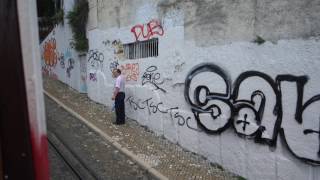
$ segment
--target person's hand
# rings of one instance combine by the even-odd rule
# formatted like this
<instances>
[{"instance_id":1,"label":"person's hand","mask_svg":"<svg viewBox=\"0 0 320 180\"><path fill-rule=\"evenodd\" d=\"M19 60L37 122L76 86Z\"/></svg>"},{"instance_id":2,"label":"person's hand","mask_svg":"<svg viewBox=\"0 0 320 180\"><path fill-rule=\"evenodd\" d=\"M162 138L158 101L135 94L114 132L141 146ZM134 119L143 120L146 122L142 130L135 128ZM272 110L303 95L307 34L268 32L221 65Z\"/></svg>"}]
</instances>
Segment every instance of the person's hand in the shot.
<instances>
[{"instance_id":1,"label":"person's hand","mask_svg":"<svg viewBox=\"0 0 320 180\"><path fill-rule=\"evenodd\" d=\"M112 99L113 100L115 100L115 96L113 94Z\"/></svg>"}]
</instances>

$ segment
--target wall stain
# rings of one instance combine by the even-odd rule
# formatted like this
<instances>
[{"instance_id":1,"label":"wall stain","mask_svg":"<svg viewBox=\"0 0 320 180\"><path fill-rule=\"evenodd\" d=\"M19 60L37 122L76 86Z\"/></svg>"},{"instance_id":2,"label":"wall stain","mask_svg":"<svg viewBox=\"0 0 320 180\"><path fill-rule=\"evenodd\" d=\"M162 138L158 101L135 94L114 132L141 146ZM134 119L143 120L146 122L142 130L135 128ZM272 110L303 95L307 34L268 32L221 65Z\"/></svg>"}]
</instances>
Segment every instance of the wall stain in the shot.
<instances>
[{"instance_id":1,"label":"wall stain","mask_svg":"<svg viewBox=\"0 0 320 180\"><path fill-rule=\"evenodd\" d=\"M185 64L185 62L183 62L183 63L175 65L175 68L174 73L179 72L180 72L184 69L182 69Z\"/></svg>"},{"instance_id":2,"label":"wall stain","mask_svg":"<svg viewBox=\"0 0 320 180\"><path fill-rule=\"evenodd\" d=\"M228 26L227 25L227 13L224 7L226 3L222 1L215 1L217 2L209 1L187 0L178 0L174 1L164 0L158 4L159 9L158 10L159 14L165 14L170 11L174 9L182 9L184 12L184 17L185 37L188 38L194 39L198 46L207 46L213 44L215 44L217 39L223 39L225 35L225 30Z\"/></svg>"}]
</instances>

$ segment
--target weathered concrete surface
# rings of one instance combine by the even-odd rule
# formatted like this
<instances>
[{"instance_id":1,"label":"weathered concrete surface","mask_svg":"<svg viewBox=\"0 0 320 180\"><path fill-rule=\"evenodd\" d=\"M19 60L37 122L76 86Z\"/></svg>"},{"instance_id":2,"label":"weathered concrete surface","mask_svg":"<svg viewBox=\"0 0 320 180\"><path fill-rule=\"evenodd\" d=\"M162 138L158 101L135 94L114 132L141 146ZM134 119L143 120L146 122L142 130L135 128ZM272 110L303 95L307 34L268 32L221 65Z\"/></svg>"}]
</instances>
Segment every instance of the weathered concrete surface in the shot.
<instances>
[{"instance_id":1,"label":"weathered concrete surface","mask_svg":"<svg viewBox=\"0 0 320 180\"><path fill-rule=\"evenodd\" d=\"M64 24L60 24L56 26L53 30L40 44L41 66L42 74L45 74L57 79L67 84L71 87L78 90L80 92L84 93L87 91L86 80L86 57L81 54L75 50L74 45L73 35L67 18L65 15L64 20ZM64 1L63 11L66 15L72 9L74 4L74 0ZM91 18L89 24L95 24ZM95 10L89 9L91 14Z\"/></svg>"},{"instance_id":2,"label":"weathered concrete surface","mask_svg":"<svg viewBox=\"0 0 320 180\"><path fill-rule=\"evenodd\" d=\"M320 29L320 1L260 0L151 0L124 0L120 1L96 1L97 17L97 28L88 31L90 49L102 54L105 59L99 70L87 65L88 72L98 78L88 79L88 95L90 99L108 106L112 104L110 97L113 87L113 81L109 69L110 65L117 63L119 68L125 71L124 76L129 77L126 88L126 115L155 132L191 151L204 156L209 160L249 179L319 179L319 167L311 164L320 162L318 129L319 125L318 111L320 104L317 99L320 87L319 77L320 55L320 45L319 41ZM151 33L147 26L153 20L158 21L164 33L156 34L146 38L159 38L159 56L142 59L131 60L120 58L111 42L123 44L133 43L137 41L136 35ZM200 86L206 86L211 94L218 93L233 96L231 103L238 104L237 100L245 100L255 108L233 116L229 105L207 94L204 89L197 95L194 90ZM193 68L199 67L199 63L209 68L213 63L225 76L218 75L214 70L197 74L194 78L189 74ZM195 112L197 108L203 110L211 105L211 111L219 109L221 113L218 120L208 114L199 118ZM165 92L157 90L152 83L144 83L151 67L156 67L152 73L157 76L159 85ZM215 130L227 123L231 115L230 127L213 135L199 128L200 122L210 129ZM249 127L235 122L257 124L253 114L258 113L258 106L262 107L261 124ZM262 128L261 136L263 143L259 143L249 136L257 126ZM254 76L246 78L239 87L235 87L237 79L249 71L254 72ZM309 77L303 92L296 89L304 83L296 79ZM226 91L227 85L233 91L238 88L239 93L237 98ZM266 42L260 45L252 42L260 35ZM266 100L263 106L256 93L261 91ZM278 81L281 75L289 75L292 81ZM303 110L297 104L299 96L303 104L310 104ZM209 99L208 104L202 105L195 101L197 97L202 101ZM302 123L295 120L300 108ZM184 82L189 79L194 79L188 88ZM139 27L141 31L135 32L134 27ZM129 80L133 74L137 80ZM186 100L189 95L192 103ZM282 106L278 107L280 101Z\"/></svg>"},{"instance_id":3,"label":"weathered concrete surface","mask_svg":"<svg viewBox=\"0 0 320 180\"><path fill-rule=\"evenodd\" d=\"M303 37L304 38L312 36L316 36L320 34L320 2L317 0L302 1L298 0L266 0L241 0L237 1L231 0L145 0L98 1L92 0L97 7L92 13L97 13L97 18L92 22L98 22L98 29L104 29L125 27L131 24L139 23L136 20L139 13L150 18L159 18L161 19L169 13L176 11L182 11L183 17L183 25L185 29L185 38L189 40L194 40L198 46L208 46L216 44L226 44L237 41L251 41L260 36L267 40L274 41L282 39L291 39Z\"/></svg>"},{"instance_id":4,"label":"weathered concrete surface","mask_svg":"<svg viewBox=\"0 0 320 180\"><path fill-rule=\"evenodd\" d=\"M312 36L320 36L320 0L258 0L257 2L256 11L255 34L263 37L269 40L273 40L299 38L306 38Z\"/></svg>"}]
</instances>

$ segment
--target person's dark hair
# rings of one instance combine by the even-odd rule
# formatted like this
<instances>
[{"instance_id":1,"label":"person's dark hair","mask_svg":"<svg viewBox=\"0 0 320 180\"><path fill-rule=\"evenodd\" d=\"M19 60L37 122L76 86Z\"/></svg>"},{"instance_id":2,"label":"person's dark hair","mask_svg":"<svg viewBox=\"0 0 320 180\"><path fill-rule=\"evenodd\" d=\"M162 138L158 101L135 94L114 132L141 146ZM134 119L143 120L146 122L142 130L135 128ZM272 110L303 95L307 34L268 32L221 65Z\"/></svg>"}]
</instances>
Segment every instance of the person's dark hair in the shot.
<instances>
[{"instance_id":1,"label":"person's dark hair","mask_svg":"<svg viewBox=\"0 0 320 180\"><path fill-rule=\"evenodd\" d=\"M119 69L115 70L117 71L117 73L121 74L121 70Z\"/></svg>"}]
</instances>

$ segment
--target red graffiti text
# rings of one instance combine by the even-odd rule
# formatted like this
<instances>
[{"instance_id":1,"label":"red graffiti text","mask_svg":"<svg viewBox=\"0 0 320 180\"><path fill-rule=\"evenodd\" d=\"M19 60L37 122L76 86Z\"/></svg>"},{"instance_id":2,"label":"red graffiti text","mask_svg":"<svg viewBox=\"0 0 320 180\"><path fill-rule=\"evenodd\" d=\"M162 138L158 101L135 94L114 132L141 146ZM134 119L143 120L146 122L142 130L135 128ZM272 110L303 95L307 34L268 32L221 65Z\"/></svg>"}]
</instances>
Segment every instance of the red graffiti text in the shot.
<instances>
[{"instance_id":1,"label":"red graffiti text","mask_svg":"<svg viewBox=\"0 0 320 180\"><path fill-rule=\"evenodd\" d=\"M156 35L162 36L164 33L164 31L159 20L151 20L150 22L146 24L146 26L142 24L135 25L135 26L131 28L131 32L134 34L136 41L143 40L147 40Z\"/></svg>"},{"instance_id":2,"label":"red graffiti text","mask_svg":"<svg viewBox=\"0 0 320 180\"><path fill-rule=\"evenodd\" d=\"M55 38L52 38L50 39L46 42L45 42L43 54L43 58L46 65L50 67L54 67L57 63L58 59L58 54L56 48L56 42Z\"/></svg>"},{"instance_id":3,"label":"red graffiti text","mask_svg":"<svg viewBox=\"0 0 320 180\"><path fill-rule=\"evenodd\" d=\"M120 70L121 69L123 75L125 76L127 82L128 81L137 81L139 76L139 64L137 63L133 63L131 64L125 64L120 66Z\"/></svg>"}]
</instances>

